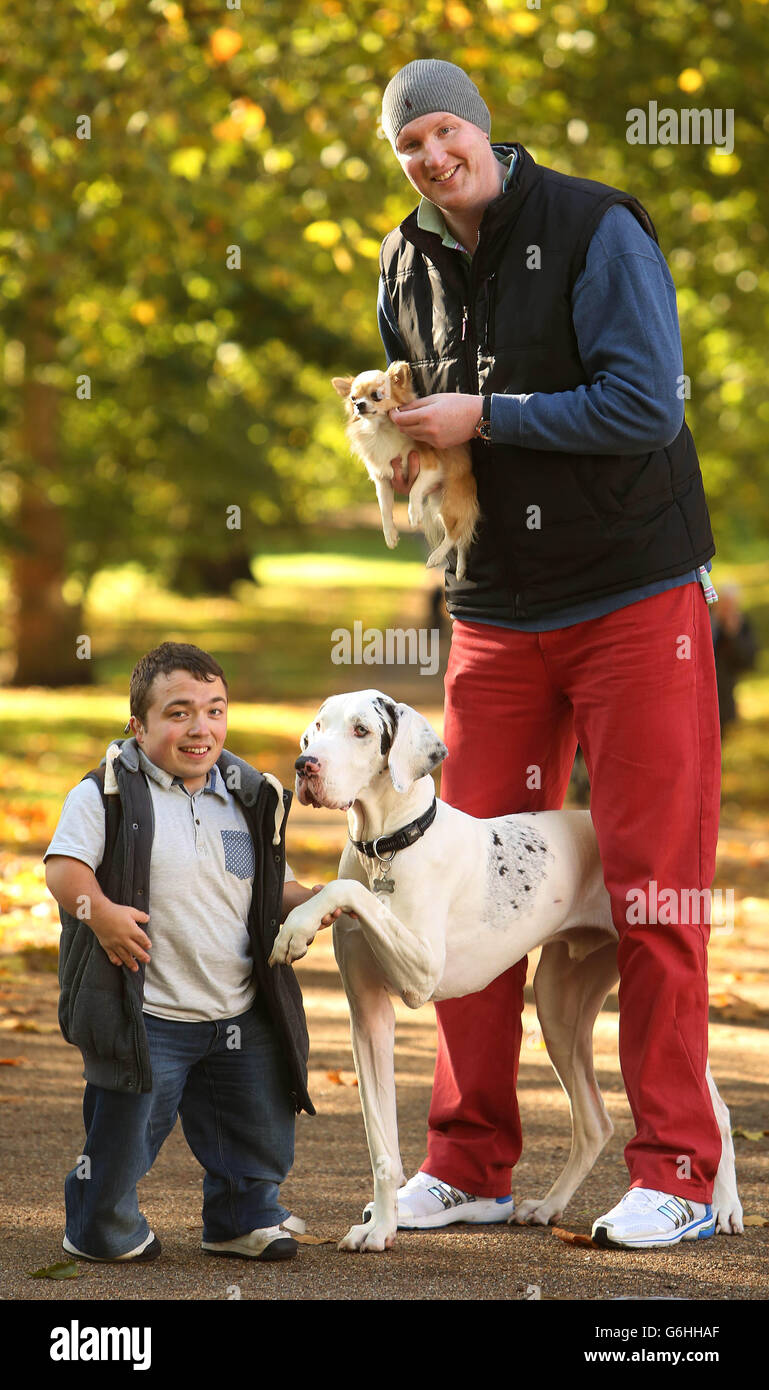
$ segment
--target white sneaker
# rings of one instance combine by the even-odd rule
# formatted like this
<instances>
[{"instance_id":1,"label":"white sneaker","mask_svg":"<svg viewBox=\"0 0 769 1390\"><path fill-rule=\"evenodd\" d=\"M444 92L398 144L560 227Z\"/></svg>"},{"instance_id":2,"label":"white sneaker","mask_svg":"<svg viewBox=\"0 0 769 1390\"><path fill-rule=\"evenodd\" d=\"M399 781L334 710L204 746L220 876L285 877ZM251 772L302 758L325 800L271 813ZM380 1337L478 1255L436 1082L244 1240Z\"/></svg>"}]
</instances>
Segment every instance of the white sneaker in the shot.
<instances>
[{"instance_id":1,"label":"white sneaker","mask_svg":"<svg viewBox=\"0 0 769 1390\"><path fill-rule=\"evenodd\" d=\"M256 1229L240 1236L221 1242L202 1242L202 1249L209 1254L232 1256L263 1261L276 1261L289 1259L296 1255L298 1247L296 1240L279 1225L269 1228Z\"/></svg>"},{"instance_id":2,"label":"white sneaker","mask_svg":"<svg viewBox=\"0 0 769 1390\"><path fill-rule=\"evenodd\" d=\"M462 1191L420 1170L397 1193L397 1223L399 1229L433 1229L459 1222L474 1224L498 1223L507 1222L515 1210L512 1195L498 1198L479 1197ZM363 1211L363 1222L372 1219L373 1205L371 1201Z\"/></svg>"},{"instance_id":3,"label":"white sneaker","mask_svg":"<svg viewBox=\"0 0 769 1390\"><path fill-rule=\"evenodd\" d=\"M682 1241L710 1237L715 1233L715 1218L710 1204L687 1201L680 1197L652 1189L637 1187L627 1192L617 1205L593 1223L592 1239L602 1247L639 1248L673 1245Z\"/></svg>"},{"instance_id":4,"label":"white sneaker","mask_svg":"<svg viewBox=\"0 0 769 1390\"><path fill-rule=\"evenodd\" d=\"M65 1252L77 1258L88 1260L93 1262L112 1263L134 1261L132 1262L145 1263L150 1262L159 1256L161 1252L161 1246L151 1229L143 1242L131 1251L119 1256L107 1257L99 1257L93 1256L79 1250L65 1235L62 1242L62 1247Z\"/></svg>"}]
</instances>

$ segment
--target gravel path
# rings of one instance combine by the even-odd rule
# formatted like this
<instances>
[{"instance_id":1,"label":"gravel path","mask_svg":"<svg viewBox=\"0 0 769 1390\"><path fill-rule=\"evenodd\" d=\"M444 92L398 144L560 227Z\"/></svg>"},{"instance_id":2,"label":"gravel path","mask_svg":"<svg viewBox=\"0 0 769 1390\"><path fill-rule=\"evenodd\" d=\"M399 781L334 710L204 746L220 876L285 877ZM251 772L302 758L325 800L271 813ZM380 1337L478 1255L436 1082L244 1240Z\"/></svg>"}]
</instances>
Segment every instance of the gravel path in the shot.
<instances>
[{"instance_id":1,"label":"gravel path","mask_svg":"<svg viewBox=\"0 0 769 1390\"><path fill-rule=\"evenodd\" d=\"M80 1150L82 1085L79 1055L61 1039L56 1024L56 978L51 973L20 974L17 960L0 969L2 1057L19 1059L18 1065L0 1067L3 1193L1 1201L0 1289L3 1299L87 1301L102 1300L330 1300L595 1300L653 1298L705 1300L764 1300L769 1292L769 1228L753 1228L742 1237L726 1237L649 1252L610 1252L566 1246L547 1229L457 1226L441 1232L400 1233L396 1248L383 1256L342 1254L334 1246L370 1197L371 1181L350 1052L347 1012L327 934L322 935L299 967L312 1037L310 1089L319 1113L298 1120L296 1164L283 1189L284 1202L306 1221L308 1233L333 1243L301 1246L298 1257L286 1265L268 1266L202 1256L200 1245L201 1172L177 1126L140 1189L141 1203L163 1245L163 1258L146 1267L84 1266L78 1280L30 1280L28 1272L62 1258L63 1176ZM533 1008L527 1002L519 1089L526 1146L512 1185L517 1199L539 1194L550 1184L568 1151L568 1107L540 1041ZM596 1027L597 1074L617 1131L562 1221L572 1231L588 1232L594 1216L612 1205L626 1188L622 1148L633 1132L616 1054L616 1003L610 1000ZM769 1128L765 1082L769 1067L769 1033L765 1027L730 1022L711 1025L711 1066L737 1126L756 1132ZM413 1013L397 1007L397 1067L401 1140L406 1173L412 1173L422 1160L435 1042L432 1008ZM755 1141L736 1138L739 1183L744 1210L769 1216L766 1191L768 1138Z\"/></svg>"}]
</instances>

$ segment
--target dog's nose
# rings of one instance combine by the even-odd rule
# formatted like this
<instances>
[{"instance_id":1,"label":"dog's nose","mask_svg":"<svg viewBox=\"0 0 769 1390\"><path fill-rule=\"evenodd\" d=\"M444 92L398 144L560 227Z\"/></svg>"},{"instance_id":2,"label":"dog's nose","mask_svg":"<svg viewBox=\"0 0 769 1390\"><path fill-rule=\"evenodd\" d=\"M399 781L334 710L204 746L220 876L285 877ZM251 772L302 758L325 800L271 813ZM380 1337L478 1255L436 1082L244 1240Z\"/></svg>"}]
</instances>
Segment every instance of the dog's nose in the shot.
<instances>
[{"instance_id":1,"label":"dog's nose","mask_svg":"<svg viewBox=\"0 0 769 1390\"><path fill-rule=\"evenodd\" d=\"M354 408L357 412L361 414L366 413L368 407L368 403L364 400L359 401L354 401Z\"/></svg>"},{"instance_id":2,"label":"dog's nose","mask_svg":"<svg viewBox=\"0 0 769 1390\"><path fill-rule=\"evenodd\" d=\"M301 774L318 771L320 766L319 760L313 756L303 754L298 757L294 765L297 772Z\"/></svg>"}]
</instances>

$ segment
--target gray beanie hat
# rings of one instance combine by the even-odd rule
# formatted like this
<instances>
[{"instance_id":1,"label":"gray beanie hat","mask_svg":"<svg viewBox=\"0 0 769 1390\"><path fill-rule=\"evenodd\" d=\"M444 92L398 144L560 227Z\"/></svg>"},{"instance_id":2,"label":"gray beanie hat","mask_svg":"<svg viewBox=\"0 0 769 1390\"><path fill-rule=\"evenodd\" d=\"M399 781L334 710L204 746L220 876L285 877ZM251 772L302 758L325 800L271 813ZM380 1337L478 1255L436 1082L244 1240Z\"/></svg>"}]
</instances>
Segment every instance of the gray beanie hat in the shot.
<instances>
[{"instance_id":1,"label":"gray beanie hat","mask_svg":"<svg viewBox=\"0 0 769 1390\"><path fill-rule=\"evenodd\" d=\"M384 93L381 124L387 137L394 146L401 129L415 119L434 112L446 111L476 125L488 135L491 127L490 113L476 86L463 70L451 62L433 59L411 61L391 79Z\"/></svg>"}]
</instances>

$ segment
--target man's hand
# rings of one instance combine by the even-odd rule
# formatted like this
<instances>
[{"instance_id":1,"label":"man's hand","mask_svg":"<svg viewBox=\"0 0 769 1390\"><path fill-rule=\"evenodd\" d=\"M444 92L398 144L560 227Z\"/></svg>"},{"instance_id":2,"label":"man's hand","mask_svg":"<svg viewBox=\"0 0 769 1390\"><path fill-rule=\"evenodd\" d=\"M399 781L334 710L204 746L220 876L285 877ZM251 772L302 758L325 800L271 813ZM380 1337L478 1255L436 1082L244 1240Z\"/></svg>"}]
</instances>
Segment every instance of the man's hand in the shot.
<instances>
[{"instance_id":1,"label":"man's hand","mask_svg":"<svg viewBox=\"0 0 769 1390\"><path fill-rule=\"evenodd\" d=\"M283 921L292 910L302 904L321 891L325 885L317 884L310 889L296 880L289 880L284 885L282 904ZM342 913L344 909L338 908L332 912L325 914L321 920L321 927L329 927Z\"/></svg>"},{"instance_id":2,"label":"man's hand","mask_svg":"<svg viewBox=\"0 0 769 1390\"><path fill-rule=\"evenodd\" d=\"M100 903L94 903L89 924L112 964L119 966L124 965L134 973L139 970L138 960L148 964L150 960L151 941L140 925L149 921L148 914L136 908L117 904L105 898Z\"/></svg>"},{"instance_id":3,"label":"man's hand","mask_svg":"<svg viewBox=\"0 0 769 1390\"><path fill-rule=\"evenodd\" d=\"M105 896L90 866L74 857L53 855L46 860L46 883L55 900L73 917L86 921L104 949L111 963L117 966L124 965L133 972L139 971L138 961L150 962L151 941L139 924L149 922L149 915L141 909L115 903Z\"/></svg>"},{"instance_id":4,"label":"man's hand","mask_svg":"<svg viewBox=\"0 0 769 1390\"><path fill-rule=\"evenodd\" d=\"M396 425L414 438L429 444L435 448L446 448L468 442L474 435L475 429L482 415L483 397L454 393L441 393L424 397L401 408L390 411L390 417Z\"/></svg>"},{"instance_id":5,"label":"man's hand","mask_svg":"<svg viewBox=\"0 0 769 1390\"><path fill-rule=\"evenodd\" d=\"M343 912L343 908L336 908L333 912L327 913L321 918L321 927L329 927ZM325 885L321 884L315 884L312 889L312 896L322 891Z\"/></svg>"},{"instance_id":6,"label":"man's hand","mask_svg":"<svg viewBox=\"0 0 769 1390\"><path fill-rule=\"evenodd\" d=\"M408 473L404 475L400 456L390 461L393 469L393 478L392 482L393 490L397 493L409 493L420 471L419 455L415 450L408 453Z\"/></svg>"}]
</instances>

